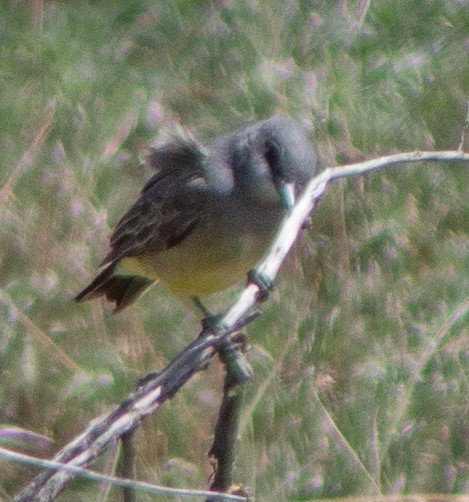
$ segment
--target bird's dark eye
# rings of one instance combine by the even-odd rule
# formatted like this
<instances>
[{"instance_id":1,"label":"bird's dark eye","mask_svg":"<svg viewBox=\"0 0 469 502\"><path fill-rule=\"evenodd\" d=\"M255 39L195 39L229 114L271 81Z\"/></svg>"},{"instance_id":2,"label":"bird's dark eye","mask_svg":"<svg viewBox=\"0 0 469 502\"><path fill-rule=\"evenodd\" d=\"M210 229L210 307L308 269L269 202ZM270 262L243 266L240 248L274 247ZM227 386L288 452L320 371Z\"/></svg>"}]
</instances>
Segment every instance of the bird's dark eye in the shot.
<instances>
[{"instance_id":1,"label":"bird's dark eye","mask_svg":"<svg viewBox=\"0 0 469 502\"><path fill-rule=\"evenodd\" d=\"M266 144L265 158L270 167L272 174L273 178L276 179L281 177L280 154L280 148L276 143L270 142Z\"/></svg>"}]
</instances>

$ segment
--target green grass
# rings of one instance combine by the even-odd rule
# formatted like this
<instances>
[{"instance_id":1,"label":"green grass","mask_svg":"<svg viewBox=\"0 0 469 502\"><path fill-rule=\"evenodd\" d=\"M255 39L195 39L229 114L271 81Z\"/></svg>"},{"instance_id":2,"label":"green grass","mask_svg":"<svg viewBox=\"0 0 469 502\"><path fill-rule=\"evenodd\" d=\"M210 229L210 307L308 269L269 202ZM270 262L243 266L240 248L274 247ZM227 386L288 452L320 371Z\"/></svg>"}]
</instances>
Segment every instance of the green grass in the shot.
<instances>
[{"instance_id":1,"label":"green grass","mask_svg":"<svg viewBox=\"0 0 469 502\"><path fill-rule=\"evenodd\" d=\"M287 2L138 1L86 2L71 1L5 2L0 5L0 327L0 424L20 427L53 439L49 447L32 440L10 446L48 457L83 430L89 421L122 399L140 376L163 367L197 332L199 321L159 285L123 314L115 316L100 302L77 305L70 300L91 278L107 248L109 230L133 201L145 178L137 157L154 138L163 138L182 123L203 140L238 126L247 118L263 118L280 111L314 127L311 133L326 166L402 150L455 148L459 143L469 89L468 40L469 11L463 1ZM313 216L314 223L283 268L276 291L263 307L264 315L248 328L255 379L249 384L235 479L250 487L259 502L389 495L441 494L446 497L469 492L469 238L469 165L419 164L333 184ZM138 436L138 479L184 487L205 488L210 470L207 460L223 377L219 364L215 362L142 426ZM0 461L0 493L6 500L34 475L31 469ZM60 500L120 500L117 491L103 497L98 485L77 480ZM110 473L114 451L95 466ZM212 301L220 308L232 297L228 294Z\"/></svg>"}]
</instances>

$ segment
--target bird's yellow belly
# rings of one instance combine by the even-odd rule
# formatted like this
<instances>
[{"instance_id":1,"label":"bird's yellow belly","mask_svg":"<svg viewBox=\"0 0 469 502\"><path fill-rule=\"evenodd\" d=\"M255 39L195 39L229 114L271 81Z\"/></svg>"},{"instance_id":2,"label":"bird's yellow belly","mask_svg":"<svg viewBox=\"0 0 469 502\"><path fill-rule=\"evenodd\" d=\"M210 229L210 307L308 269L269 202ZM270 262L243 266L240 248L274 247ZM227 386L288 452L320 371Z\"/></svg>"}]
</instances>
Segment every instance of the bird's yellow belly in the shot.
<instances>
[{"instance_id":1,"label":"bird's yellow belly","mask_svg":"<svg viewBox=\"0 0 469 502\"><path fill-rule=\"evenodd\" d=\"M196 231L183 242L165 251L122 259L119 265L119 272L138 275L154 280L161 280L166 283L172 292L179 297L198 296L208 295L228 288L244 279L248 271L260 260L267 249L272 237L271 235L243 235L236 238L224 238L202 235Z\"/></svg>"}]
</instances>

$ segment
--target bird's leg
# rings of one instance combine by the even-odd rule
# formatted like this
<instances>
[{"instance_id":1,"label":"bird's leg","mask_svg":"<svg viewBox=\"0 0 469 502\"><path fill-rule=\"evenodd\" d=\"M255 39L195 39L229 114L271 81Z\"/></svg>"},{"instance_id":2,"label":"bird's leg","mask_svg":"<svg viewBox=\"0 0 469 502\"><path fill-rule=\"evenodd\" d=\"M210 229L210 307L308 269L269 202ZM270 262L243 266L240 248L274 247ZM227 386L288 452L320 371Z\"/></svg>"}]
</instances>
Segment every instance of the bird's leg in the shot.
<instances>
[{"instance_id":1,"label":"bird's leg","mask_svg":"<svg viewBox=\"0 0 469 502\"><path fill-rule=\"evenodd\" d=\"M212 314L203 303L199 297L197 296L191 296L191 300L196 308L200 311L201 311L203 315L207 317L211 317L213 315Z\"/></svg>"},{"instance_id":2,"label":"bird's leg","mask_svg":"<svg viewBox=\"0 0 469 502\"><path fill-rule=\"evenodd\" d=\"M273 290L273 282L270 278L263 274L259 273L259 271L255 269L251 269L248 273L248 282L257 286L259 290L257 296L258 301L265 301L268 297L269 293Z\"/></svg>"},{"instance_id":3,"label":"bird's leg","mask_svg":"<svg viewBox=\"0 0 469 502\"><path fill-rule=\"evenodd\" d=\"M219 329L218 325L223 314L214 314L206 307L198 296L192 296L191 299L194 305L204 316L201 321L202 326L203 330L209 330L215 333Z\"/></svg>"}]
</instances>

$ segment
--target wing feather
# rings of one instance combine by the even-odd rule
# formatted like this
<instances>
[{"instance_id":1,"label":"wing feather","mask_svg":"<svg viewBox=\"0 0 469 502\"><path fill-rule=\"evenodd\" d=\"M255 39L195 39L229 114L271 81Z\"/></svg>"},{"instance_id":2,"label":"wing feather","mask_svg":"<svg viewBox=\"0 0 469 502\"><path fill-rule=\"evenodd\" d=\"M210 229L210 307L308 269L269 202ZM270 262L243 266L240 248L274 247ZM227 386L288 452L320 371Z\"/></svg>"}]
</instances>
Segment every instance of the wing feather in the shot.
<instances>
[{"instance_id":1,"label":"wing feather","mask_svg":"<svg viewBox=\"0 0 469 502\"><path fill-rule=\"evenodd\" d=\"M167 145L159 149L153 149L148 157L151 166L159 170L145 185L137 201L124 215L114 229L110 242L111 249L100 265L117 261L123 258L162 251L178 244L190 234L204 214L207 198L207 186L204 167L205 157L200 147L192 142L181 141Z\"/></svg>"}]
</instances>

